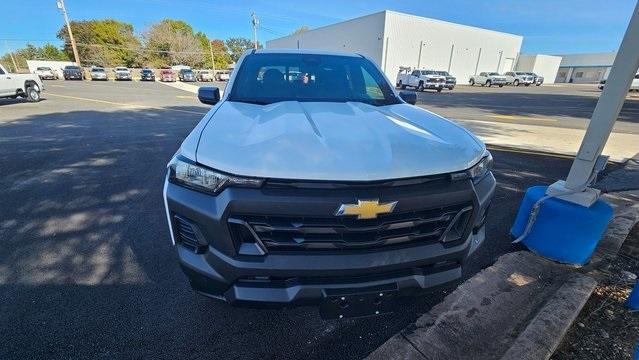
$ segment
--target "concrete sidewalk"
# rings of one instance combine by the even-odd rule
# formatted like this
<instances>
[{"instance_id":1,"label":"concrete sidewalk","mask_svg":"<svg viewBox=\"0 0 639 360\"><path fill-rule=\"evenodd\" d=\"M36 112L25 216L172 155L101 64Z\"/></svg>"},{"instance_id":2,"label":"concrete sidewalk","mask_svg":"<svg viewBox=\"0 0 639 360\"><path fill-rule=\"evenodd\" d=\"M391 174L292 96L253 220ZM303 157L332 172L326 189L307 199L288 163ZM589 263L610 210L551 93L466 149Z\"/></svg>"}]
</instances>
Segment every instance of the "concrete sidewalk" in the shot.
<instances>
[{"instance_id":1,"label":"concrete sidewalk","mask_svg":"<svg viewBox=\"0 0 639 360\"><path fill-rule=\"evenodd\" d=\"M527 150L569 155L573 156L577 153L586 130L520 124L458 119L460 120L453 120L471 131L487 144ZM613 132L610 137L602 154L610 156L610 160L617 162L622 162L633 157L639 150L639 135Z\"/></svg>"}]
</instances>

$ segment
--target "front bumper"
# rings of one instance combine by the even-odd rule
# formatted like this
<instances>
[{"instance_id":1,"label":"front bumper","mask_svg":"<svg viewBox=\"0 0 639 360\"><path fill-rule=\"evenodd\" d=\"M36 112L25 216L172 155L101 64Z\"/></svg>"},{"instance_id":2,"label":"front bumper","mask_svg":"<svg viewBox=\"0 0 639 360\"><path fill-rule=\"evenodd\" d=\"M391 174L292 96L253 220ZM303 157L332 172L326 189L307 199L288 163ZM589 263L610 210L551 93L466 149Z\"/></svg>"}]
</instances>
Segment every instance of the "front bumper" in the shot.
<instances>
[{"instance_id":1,"label":"front bumper","mask_svg":"<svg viewBox=\"0 0 639 360\"><path fill-rule=\"evenodd\" d=\"M490 173L475 185L468 180L401 189L395 188L320 189L252 189L230 188L215 197L166 182L164 196L172 237L177 248L180 264L194 289L203 295L224 300L234 305L291 306L311 303L316 304L335 294L377 291L409 292L439 285L461 277L463 262L483 243L485 218L495 190L495 179ZM334 218L334 211L340 204L351 203L356 199L377 197L382 201L398 201L397 212L428 204L429 208L439 208L455 203L467 203L473 207L460 240L445 244L439 241L421 243L413 241L410 245L328 251L268 251L263 255L238 255L238 248L230 232L228 220L238 213L293 216L322 216ZM175 216L195 224L194 232L208 243L198 251L180 241L184 229L175 223Z\"/></svg>"}]
</instances>

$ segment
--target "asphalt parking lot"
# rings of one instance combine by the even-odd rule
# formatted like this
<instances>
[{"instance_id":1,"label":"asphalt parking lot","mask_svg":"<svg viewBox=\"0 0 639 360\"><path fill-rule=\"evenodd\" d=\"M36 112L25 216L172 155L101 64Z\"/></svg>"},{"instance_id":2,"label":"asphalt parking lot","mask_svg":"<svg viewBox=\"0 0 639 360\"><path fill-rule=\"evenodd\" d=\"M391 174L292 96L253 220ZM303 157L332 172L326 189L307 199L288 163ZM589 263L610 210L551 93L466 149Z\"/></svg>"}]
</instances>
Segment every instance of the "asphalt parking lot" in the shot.
<instances>
[{"instance_id":1,"label":"asphalt parking lot","mask_svg":"<svg viewBox=\"0 0 639 360\"><path fill-rule=\"evenodd\" d=\"M0 170L0 200L0 359L46 358L51 359L76 358L161 358L288 359L361 358L441 300L456 284L434 290L431 294L404 300L392 315L358 319L324 321L313 307L280 310L237 309L193 293L178 266L177 257L169 239L161 194L166 164L186 136L209 108L197 102L195 95L160 83L55 81L48 83L41 103L28 103L16 100L0 100ZM447 116L466 119L478 118L499 121L534 121L523 117L562 116L556 126L584 126L584 115L594 107L596 93L561 93L566 89L549 87L552 97L539 89L498 88L484 89L461 87L449 93L419 93L419 104ZM465 267L466 278L494 262L497 257L515 249L507 234L525 188L534 184L547 183L566 176L571 161L565 157L493 150L498 189L488 222L488 241ZM620 131L636 131L638 106L634 102L624 108Z\"/></svg>"}]
</instances>

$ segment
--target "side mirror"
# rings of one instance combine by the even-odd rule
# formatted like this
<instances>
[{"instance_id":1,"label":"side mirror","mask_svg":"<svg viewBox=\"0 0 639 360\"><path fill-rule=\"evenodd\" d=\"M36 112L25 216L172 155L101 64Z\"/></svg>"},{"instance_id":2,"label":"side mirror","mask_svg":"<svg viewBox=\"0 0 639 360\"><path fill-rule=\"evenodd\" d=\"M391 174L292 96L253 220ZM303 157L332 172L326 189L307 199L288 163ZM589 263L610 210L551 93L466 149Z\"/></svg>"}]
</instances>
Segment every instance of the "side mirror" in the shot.
<instances>
[{"instance_id":1,"label":"side mirror","mask_svg":"<svg viewBox=\"0 0 639 360\"><path fill-rule=\"evenodd\" d=\"M215 87L200 87L198 91L198 98L201 102L205 104L214 105L219 102L221 97L219 88Z\"/></svg>"},{"instance_id":2,"label":"side mirror","mask_svg":"<svg viewBox=\"0 0 639 360\"><path fill-rule=\"evenodd\" d=\"M416 104L417 96L415 92L404 91L400 91L399 94L400 98L407 103L414 105Z\"/></svg>"}]
</instances>

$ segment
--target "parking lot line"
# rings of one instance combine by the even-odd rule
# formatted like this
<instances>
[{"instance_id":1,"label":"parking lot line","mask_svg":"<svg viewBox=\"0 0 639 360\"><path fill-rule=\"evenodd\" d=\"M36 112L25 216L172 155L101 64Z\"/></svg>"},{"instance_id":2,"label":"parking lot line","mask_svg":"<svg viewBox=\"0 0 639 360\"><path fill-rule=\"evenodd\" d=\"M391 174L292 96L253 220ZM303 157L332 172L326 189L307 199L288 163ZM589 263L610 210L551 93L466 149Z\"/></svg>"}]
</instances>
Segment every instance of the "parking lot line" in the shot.
<instances>
[{"instance_id":1,"label":"parking lot line","mask_svg":"<svg viewBox=\"0 0 639 360\"><path fill-rule=\"evenodd\" d=\"M70 99L99 103L111 105L121 106L129 108L134 108L143 109L145 108L159 110L164 110L203 115L207 112L200 112L180 109L176 109L159 107L144 105L133 104L125 103L121 103L103 100L65 95L58 94L47 92L47 96L51 96Z\"/></svg>"}]
</instances>

